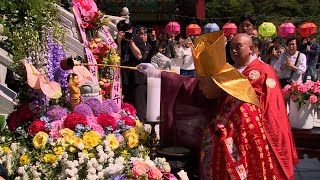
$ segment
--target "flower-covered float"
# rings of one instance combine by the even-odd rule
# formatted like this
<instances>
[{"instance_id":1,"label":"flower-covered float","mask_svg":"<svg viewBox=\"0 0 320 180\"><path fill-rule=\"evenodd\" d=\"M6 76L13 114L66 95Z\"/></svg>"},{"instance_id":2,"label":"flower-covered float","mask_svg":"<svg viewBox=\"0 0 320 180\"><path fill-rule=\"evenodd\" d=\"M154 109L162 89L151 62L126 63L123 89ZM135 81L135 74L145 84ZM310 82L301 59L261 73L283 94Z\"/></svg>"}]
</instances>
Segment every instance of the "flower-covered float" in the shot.
<instances>
[{"instance_id":1,"label":"flower-covered float","mask_svg":"<svg viewBox=\"0 0 320 180\"><path fill-rule=\"evenodd\" d=\"M75 66L69 69L65 69L60 65L68 58L63 41L64 36L54 9L51 3L55 1L42 2L35 0L21 3L15 2L5 2L2 12L9 14L4 18L0 19L4 26L4 32L9 38L5 45L14 58L13 66L18 76L18 104L15 111L10 114L5 121L1 121L0 144L0 163L6 167L10 179L91 179L108 179L112 180L131 179L177 179L170 171L170 164L163 158L150 159L150 130L137 118L135 108L129 104L111 99L114 88L114 68L97 68L93 67ZM80 26L88 36L86 46L86 54L91 54L92 60L88 57L80 60L72 59L73 63L79 64L84 62L94 64L99 63L115 65L119 62L119 57L111 45L103 40L96 36L96 32L104 26L108 21L101 12L99 12L93 0L75 0L74 4L81 18ZM178 176L182 179L189 179L184 171L179 171ZM85 88L94 89L89 92Z\"/></svg>"}]
</instances>

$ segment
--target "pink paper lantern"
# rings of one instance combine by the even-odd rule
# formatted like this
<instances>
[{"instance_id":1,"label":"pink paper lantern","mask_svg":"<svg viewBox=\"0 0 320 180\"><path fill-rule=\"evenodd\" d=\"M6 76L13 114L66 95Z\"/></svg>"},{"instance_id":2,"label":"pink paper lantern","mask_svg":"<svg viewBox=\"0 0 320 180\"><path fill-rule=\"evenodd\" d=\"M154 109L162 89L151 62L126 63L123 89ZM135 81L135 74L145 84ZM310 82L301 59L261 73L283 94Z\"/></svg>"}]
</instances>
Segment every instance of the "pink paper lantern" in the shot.
<instances>
[{"instance_id":1,"label":"pink paper lantern","mask_svg":"<svg viewBox=\"0 0 320 180\"><path fill-rule=\"evenodd\" d=\"M173 21L170 22L166 25L165 30L168 34L172 35L172 34L176 35L180 33L180 26L178 22L171 22Z\"/></svg>"},{"instance_id":2,"label":"pink paper lantern","mask_svg":"<svg viewBox=\"0 0 320 180\"><path fill-rule=\"evenodd\" d=\"M236 25L233 23L226 23L223 27L222 29L224 33L224 35L229 36L231 34L236 35L238 33L238 29Z\"/></svg>"},{"instance_id":3,"label":"pink paper lantern","mask_svg":"<svg viewBox=\"0 0 320 180\"><path fill-rule=\"evenodd\" d=\"M285 22L287 23L282 23L278 29L278 32L279 36L283 37L287 37L295 35L296 31L296 27L290 22Z\"/></svg>"},{"instance_id":4,"label":"pink paper lantern","mask_svg":"<svg viewBox=\"0 0 320 180\"><path fill-rule=\"evenodd\" d=\"M308 37L312 35L317 33L317 27L314 23L310 22L305 22L300 26L299 31L301 36L304 37Z\"/></svg>"},{"instance_id":5,"label":"pink paper lantern","mask_svg":"<svg viewBox=\"0 0 320 180\"><path fill-rule=\"evenodd\" d=\"M200 35L202 32L201 27L196 24L191 24L187 26L186 29L186 34L189 35Z\"/></svg>"}]
</instances>

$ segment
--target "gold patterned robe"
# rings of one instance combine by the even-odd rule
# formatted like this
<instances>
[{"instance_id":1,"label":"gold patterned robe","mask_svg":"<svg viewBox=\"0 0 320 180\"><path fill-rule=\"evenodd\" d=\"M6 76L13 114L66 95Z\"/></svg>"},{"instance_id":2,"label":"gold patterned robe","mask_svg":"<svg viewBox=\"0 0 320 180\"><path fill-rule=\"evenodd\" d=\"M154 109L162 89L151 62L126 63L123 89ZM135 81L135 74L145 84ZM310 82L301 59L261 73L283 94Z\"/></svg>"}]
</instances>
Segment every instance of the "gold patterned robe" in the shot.
<instances>
[{"instance_id":1,"label":"gold patterned robe","mask_svg":"<svg viewBox=\"0 0 320 180\"><path fill-rule=\"evenodd\" d=\"M275 154L271 154L267 139L263 128L260 109L254 105L239 100L227 94L226 98L222 99L219 113L210 126L205 130L201 147L200 168L200 178L206 180L226 180L230 179L235 180L241 180L246 179L251 180L278 179L275 174L271 156Z\"/></svg>"}]
</instances>

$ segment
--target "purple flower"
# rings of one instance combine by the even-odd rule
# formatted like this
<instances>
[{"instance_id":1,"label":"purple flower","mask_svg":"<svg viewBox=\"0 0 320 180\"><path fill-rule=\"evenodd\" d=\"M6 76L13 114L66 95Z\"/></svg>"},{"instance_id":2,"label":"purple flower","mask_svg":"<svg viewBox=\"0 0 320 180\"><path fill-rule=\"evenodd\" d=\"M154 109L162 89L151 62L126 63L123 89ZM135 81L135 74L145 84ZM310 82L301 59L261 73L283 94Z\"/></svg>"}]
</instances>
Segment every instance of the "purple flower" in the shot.
<instances>
[{"instance_id":1,"label":"purple flower","mask_svg":"<svg viewBox=\"0 0 320 180\"><path fill-rule=\"evenodd\" d=\"M111 178L108 178L108 180L123 180L127 177L125 176L127 175L123 174L122 175Z\"/></svg>"},{"instance_id":2,"label":"purple flower","mask_svg":"<svg viewBox=\"0 0 320 180\"><path fill-rule=\"evenodd\" d=\"M84 103L90 106L94 114L94 116L98 116L99 114L99 110L101 102L96 98L88 98Z\"/></svg>"},{"instance_id":3,"label":"purple flower","mask_svg":"<svg viewBox=\"0 0 320 180\"><path fill-rule=\"evenodd\" d=\"M109 107L110 106L112 110L114 113L118 113L119 111L119 109L117 103L113 100L111 99L108 99L102 103L106 103Z\"/></svg>"},{"instance_id":4,"label":"purple flower","mask_svg":"<svg viewBox=\"0 0 320 180\"><path fill-rule=\"evenodd\" d=\"M99 114L112 114L113 112L113 107L109 105L110 104L106 101L105 101L101 103L99 107Z\"/></svg>"},{"instance_id":5,"label":"purple flower","mask_svg":"<svg viewBox=\"0 0 320 180\"><path fill-rule=\"evenodd\" d=\"M90 106L86 104L80 104L76 106L75 107L73 111L74 112L78 113L84 116L85 117L90 116L94 116L93 112Z\"/></svg>"},{"instance_id":6,"label":"purple flower","mask_svg":"<svg viewBox=\"0 0 320 180\"><path fill-rule=\"evenodd\" d=\"M57 105L53 106L48 110L48 111L46 115L48 117L53 121L60 120L65 117L67 116L68 110L65 108L63 108Z\"/></svg>"}]
</instances>

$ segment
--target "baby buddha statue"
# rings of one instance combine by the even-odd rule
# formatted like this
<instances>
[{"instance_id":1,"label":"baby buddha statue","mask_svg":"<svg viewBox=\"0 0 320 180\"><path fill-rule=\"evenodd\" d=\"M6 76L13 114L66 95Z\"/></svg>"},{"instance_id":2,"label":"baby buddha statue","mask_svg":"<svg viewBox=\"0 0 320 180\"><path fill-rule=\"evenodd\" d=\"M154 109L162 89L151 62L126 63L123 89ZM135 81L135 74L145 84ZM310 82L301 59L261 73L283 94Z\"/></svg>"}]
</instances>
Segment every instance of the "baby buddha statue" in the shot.
<instances>
[{"instance_id":1,"label":"baby buddha statue","mask_svg":"<svg viewBox=\"0 0 320 180\"><path fill-rule=\"evenodd\" d=\"M79 83L79 78L77 74L74 73L70 73L67 78L68 82L69 89L70 93L70 101L69 99L70 107L71 111L73 111L74 107L77 105L81 103L81 99L80 88L78 87L80 82Z\"/></svg>"}]
</instances>

